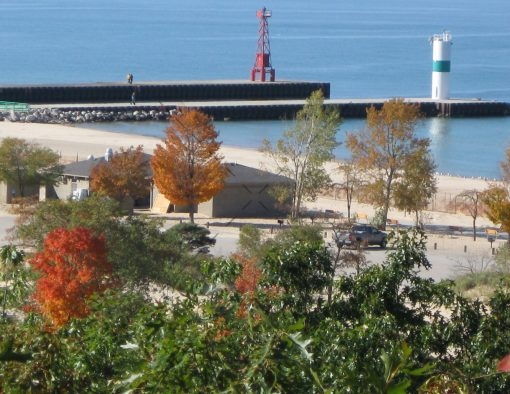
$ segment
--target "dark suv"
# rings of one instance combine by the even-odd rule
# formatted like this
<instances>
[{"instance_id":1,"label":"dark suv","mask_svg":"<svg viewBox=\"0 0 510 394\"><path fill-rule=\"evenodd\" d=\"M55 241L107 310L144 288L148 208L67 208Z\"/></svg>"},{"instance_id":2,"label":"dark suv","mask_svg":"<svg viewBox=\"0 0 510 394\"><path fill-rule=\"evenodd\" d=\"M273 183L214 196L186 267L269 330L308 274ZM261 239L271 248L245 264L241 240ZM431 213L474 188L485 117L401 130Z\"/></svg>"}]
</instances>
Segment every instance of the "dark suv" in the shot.
<instances>
[{"instance_id":1,"label":"dark suv","mask_svg":"<svg viewBox=\"0 0 510 394\"><path fill-rule=\"evenodd\" d=\"M346 246L357 247L362 246L364 247L372 245L377 245L384 249L387 244L387 234L368 224L356 224L351 227L349 232L341 234L335 234L334 236L336 244L340 248Z\"/></svg>"}]
</instances>

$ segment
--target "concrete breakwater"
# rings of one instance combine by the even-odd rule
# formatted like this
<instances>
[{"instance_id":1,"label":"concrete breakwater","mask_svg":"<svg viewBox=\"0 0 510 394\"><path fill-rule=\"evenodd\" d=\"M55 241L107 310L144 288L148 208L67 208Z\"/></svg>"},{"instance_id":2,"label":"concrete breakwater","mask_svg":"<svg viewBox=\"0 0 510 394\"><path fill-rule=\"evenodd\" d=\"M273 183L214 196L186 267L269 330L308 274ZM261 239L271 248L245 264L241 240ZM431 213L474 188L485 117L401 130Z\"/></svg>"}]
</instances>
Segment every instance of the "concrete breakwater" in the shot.
<instances>
[{"instance_id":1,"label":"concrete breakwater","mask_svg":"<svg viewBox=\"0 0 510 394\"><path fill-rule=\"evenodd\" d=\"M283 100L306 99L315 90L322 90L325 98L330 98L330 84L323 82L291 81L264 82L250 81L228 81L219 80L215 81L144 81L136 83L104 82L76 84L36 85L0 85L0 100L32 104L62 104L129 103L132 93L136 95L137 102L177 102L204 101Z\"/></svg>"},{"instance_id":2,"label":"concrete breakwater","mask_svg":"<svg viewBox=\"0 0 510 394\"><path fill-rule=\"evenodd\" d=\"M366 118L366 109L372 106L379 108L389 99L329 99L330 83L281 81L275 82L225 81L176 81L172 82L114 83L97 83L73 85L58 85L52 86L40 85L30 86L20 85L12 86L0 85L0 100L25 103L27 108L23 111L10 110L5 107L0 114L1 119L23 122L54 123L108 122L117 121L167 120L173 109L180 107L196 108L218 120L270 120L293 119L298 111L303 108L307 98L314 90L321 89L325 97L325 106L335 107L344 118ZM510 115L510 107L508 103L475 99L432 100L427 98L405 99L406 102L418 104L425 117L489 117ZM134 91L137 106L129 105Z\"/></svg>"}]
</instances>

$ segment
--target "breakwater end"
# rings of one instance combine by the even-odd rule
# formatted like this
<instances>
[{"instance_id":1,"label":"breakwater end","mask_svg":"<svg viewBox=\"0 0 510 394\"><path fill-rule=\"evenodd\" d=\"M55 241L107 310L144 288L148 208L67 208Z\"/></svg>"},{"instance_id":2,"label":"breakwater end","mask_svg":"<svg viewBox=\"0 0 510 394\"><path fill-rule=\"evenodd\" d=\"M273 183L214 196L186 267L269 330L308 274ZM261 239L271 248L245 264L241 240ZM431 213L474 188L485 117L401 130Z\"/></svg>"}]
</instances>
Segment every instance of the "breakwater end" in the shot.
<instances>
[{"instance_id":1,"label":"breakwater end","mask_svg":"<svg viewBox=\"0 0 510 394\"><path fill-rule=\"evenodd\" d=\"M166 120L174 109L181 107L190 107L199 109L217 120L269 120L292 119L303 106L312 92L321 88L325 97L325 105L338 109L344 118L365 118L367 108L374 106L378 108L391 98L347 99L330 99L330 83L318 82L284 81L272 82L232 81L164 81L160 82L59 84L55 85L0 85L0 101L28 103L26 110L0 108L0 119L23 122L54 123L71 123L120 121ZM489 117L510 115L510 104L504 102L467 99L434 100L427 98L406 98L406 102L418 104L425 117ZM130 104L133 91L136 98L136 105Z\"/></svg>"}]
</instances>

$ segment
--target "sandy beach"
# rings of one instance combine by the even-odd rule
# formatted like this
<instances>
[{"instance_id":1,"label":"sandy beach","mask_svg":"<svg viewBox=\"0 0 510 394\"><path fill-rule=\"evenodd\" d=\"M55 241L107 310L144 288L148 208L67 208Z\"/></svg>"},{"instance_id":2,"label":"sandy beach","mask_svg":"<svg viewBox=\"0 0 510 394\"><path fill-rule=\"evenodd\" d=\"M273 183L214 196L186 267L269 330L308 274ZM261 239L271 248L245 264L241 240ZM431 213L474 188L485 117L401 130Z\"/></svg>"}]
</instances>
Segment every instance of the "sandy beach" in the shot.
<instances>
[{"instance_id":1,"label":"sandy beach","mask_svg":"<svg viewBox=\"0 0 510 394\"><path fill-rule=\"evenodd\" d=\"M97 157L104 155L107 148L111 148L115 151L122 147L126 147L142 145L146 153L152 153L155 147L161 140L154 137L100 131L101 123L96 124L98 129L80 128L79 125L74 126L30 123L12 123L7 121L0 123L0 138L11 137L21 138L50 148L60 154L64 163L85 159L90 155ZM454 200L455 196L464 190L472 189L483 190L488 187L488 182L482 179L457 177L438 175L438 186L437 199L448 201ZM222 146L221 152L227 162L235 162L249 166L271 170L273 166L270 160L257 150ZM437 210L427 212L427 220L432 224L446 224L454 226L470 226L472 222L471 217L466 215L446 213L443 201ZM307 208L321 210L328 209L340 212L346 212L346 202L332 197L321 197L315 202L307 204ZM390 216L401 223L412 224L412 218L402 212L391 210ZM354 204L353 212L363 213L370 217L373 213L373 207L362 204ZM337 163L328 163L327 167L335 183L341 181L341 175L336 169ZM476 226L492 226L490 222L484 218L478 218Z\"/></svg>"}]
</instances>

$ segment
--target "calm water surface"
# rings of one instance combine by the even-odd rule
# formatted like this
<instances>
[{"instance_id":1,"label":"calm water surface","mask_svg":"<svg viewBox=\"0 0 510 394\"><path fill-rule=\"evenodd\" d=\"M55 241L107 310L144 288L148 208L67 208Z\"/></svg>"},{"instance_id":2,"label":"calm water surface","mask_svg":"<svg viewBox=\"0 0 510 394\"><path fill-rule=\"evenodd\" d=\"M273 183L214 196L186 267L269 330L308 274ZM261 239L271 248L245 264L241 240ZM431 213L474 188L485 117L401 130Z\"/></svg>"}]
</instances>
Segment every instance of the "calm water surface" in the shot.
<instances>
[{"instance_id":1,"label":"calm water surface","mask_svg":"<svg viewBox=\"0 0 510 394\"><path fill-rule=\"evenodd\" d=\"M245 1L221 0L142 0L0 0L0 84L25 83L62 83L108 81L123 81L127 72L134 73L135 81L152 80L190 80L247 79L254 62L258 31L257 10L265 6L273 12L269 22L272 62L278 79L330 81L332 98L430 97L432 53L428 37L449 29L453 36L451 82L452 97L510 101L510 2L501 0L385 0L342 1L323 0L319 2L287 0ZM510 122L508 118L457 120L429 119L418 130L431 139L434 156L441 172L488 177L499 177L498 162L509 144ZM225 144L257 148L263 138L276 139L288 125L281 122L218 122L217 126ZM117 131L160 136L165 125L156 123L104 125L100 127ZM346 121L339 133L339 140L343 140L344 132L362 127L363 121ZM341 158L347 153L340 147L336 153Z\"/></svg>"},{"instance_id":2,"label":"calm water surface","mask_svg":"<svg viewBox=\"0 0 510 394\"><path fill-rule=\"evenodd\" d=\"M493 179L500 177L499 162L505 158L505 149L510 146L510 117L499 118L451 119L434 118L424 120L417 128L418 135L431 139L431 149L439 172L472 177L480 177ZM225 145L249 148L259 148L264 137L274 142L281 137L283 132L293 126L291 121L244 121L242 122L215 122L215 126L220 133L220 139ZM117 122L115 123L104 123L86 124L82 126L103 130L151 136L163 138L166 122ZM344 121L337 135L338 141L344 141L346 132L357 131L363 129L365 122L361 119L349 119ZM349 152L341 144L335 152L338 159L349 158Z\"/></svg>"}]
</instances>

